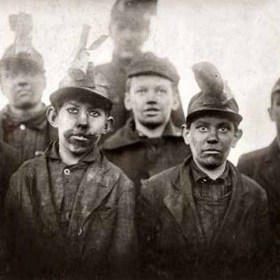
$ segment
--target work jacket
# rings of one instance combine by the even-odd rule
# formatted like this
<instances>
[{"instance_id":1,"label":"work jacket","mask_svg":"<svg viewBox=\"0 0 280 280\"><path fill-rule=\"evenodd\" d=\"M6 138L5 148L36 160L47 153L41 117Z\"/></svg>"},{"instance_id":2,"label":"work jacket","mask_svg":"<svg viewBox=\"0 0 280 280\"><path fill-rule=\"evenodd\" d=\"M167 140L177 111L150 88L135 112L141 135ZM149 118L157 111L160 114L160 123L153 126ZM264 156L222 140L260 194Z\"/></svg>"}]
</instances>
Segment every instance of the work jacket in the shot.
<instances>
[{"instance_id":1,"label":"work jacket","mask_svg":"<svg viewBox=\"0 0 280 280\"><path fill-rule=\"evenodd\" d=\"M257 279L262 279L269 269L266 262L270 255L267 250L269 237L269 229L267 211L267 199L264 190L255 182L249 178L240 174L236 168L228 162L232 185L232 189L226 212L218 229L213 236L210 242L205 238L194 200L190 165L191 157L188 157L182 164L156 175L144 182L141 197L142 229L140 229L141 263L142 278L146 279L147 275L151 275L150 279Z\"/></svg>"},{"instance_id":2,"label":"work jacket","mask_svg":"<svg viewBox=\"0 0 280 280\"><path fill-rule=\"evenodd\" d=\"M150 138L143 136L139 136L139 134L135 128L134 120L130 119L125 125L108 139L106 141L102 147L102 149L108 159L121 168L135 184L137 194L139 193L139 189L141 184L141 180L150 178L152 176L162 171L178 164L182 162L186 156L190 154L190 148L185 143L181 134L180 128L176 127L172 122L168 123L161 137L155 138Z\"/></svg>"},{"instance_id":3,"label":"work jacket","mask_svg":"<svg viewBox=\"0 0 280 280\"><path fill-rule=\"evenodd\" d=\"M109 162L104 156L100 155L99 160L89 164L81 183L77 191L69 224L65 234L65 229L60 229L59 212L56 201L60 201L62 197L56 197L60 192L53 192L49 173L48 160L45 154L32 160L25 162L12 177L6 203L7 237L10 266L11 278L46 279L132 279L136 270L137 244L134 217L135 194L133 184L120 169Z\"/></svg>"}]
</instances>

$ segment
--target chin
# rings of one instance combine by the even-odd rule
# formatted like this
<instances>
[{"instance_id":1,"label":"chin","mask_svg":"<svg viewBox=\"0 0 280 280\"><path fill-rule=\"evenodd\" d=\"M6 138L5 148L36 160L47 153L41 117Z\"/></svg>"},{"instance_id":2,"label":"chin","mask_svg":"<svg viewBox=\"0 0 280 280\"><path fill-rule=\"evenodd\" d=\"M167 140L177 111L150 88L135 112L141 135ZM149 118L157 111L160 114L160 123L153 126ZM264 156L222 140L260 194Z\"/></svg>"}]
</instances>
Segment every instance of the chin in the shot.
<instances>
[{"instance_id":1,"label":"chin","mask_svg":"<svg viewBox=\"0 0 280 280\"><path fill-rule=\"evenodd\" d=\"M211 170L213 170L217 168L223 164L223 161L222 160L214 159L207 159L209 160L204 160L199 163L205 168Z\"/></svg>"}]
</instances>

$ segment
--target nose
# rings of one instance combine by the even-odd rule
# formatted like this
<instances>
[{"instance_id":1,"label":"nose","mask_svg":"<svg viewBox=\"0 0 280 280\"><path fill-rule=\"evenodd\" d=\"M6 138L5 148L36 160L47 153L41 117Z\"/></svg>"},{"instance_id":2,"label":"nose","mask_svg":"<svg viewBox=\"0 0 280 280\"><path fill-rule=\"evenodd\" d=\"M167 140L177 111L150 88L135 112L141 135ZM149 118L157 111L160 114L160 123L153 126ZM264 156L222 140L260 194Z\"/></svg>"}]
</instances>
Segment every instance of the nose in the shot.
<instances>
[{"instance_id":1,"label":"nose","mask_svg":"<svg viewBox=\"0 0 280 280\"><path fill-rule=\"evenodd\" d=\"M155 91L153 90L149 90L146 95L146 100L147 104L156 104L158 101L158 97Z\"/></svg>"},{"instance_id":2,"label":"nose","mask_svg":"<svg viewBox=\"0 0 280 280\"><path fill-rule=\"evenodd\" d=\"M81 110L78 116L77 122L77 126L80 127L87 127L88 125L88 115L86 111L85 110Z\"/></svg>"},{"instance_id":3,"label":"nose","mask_svg":"<svg viewBox=\"0 0 280 280\"><path fill-rule=\"evenodd\" d=\"M210 144L214 144L219 142L218 131L214 128L212 129L211 129L209 133L207 138L207 142Z\"/></svg>"}]
</instances>

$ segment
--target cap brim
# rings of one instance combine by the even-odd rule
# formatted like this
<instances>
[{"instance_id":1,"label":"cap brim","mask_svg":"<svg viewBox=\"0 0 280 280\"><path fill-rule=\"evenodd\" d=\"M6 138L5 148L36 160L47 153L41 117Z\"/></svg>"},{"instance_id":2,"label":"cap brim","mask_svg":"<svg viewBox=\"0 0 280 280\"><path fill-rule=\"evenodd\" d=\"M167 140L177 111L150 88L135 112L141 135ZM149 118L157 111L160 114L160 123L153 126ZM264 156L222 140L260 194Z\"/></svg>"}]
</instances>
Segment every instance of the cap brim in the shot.
<instances>
[{"instance_id":1,"label":"cap brim","mask_svg":"<svg viewBox=\"0 0 280 280\"><path fill-rule=\"evenodd\" d=\"M63 103L64 101L68 101L70 99L89 102L93 104L95 108L102 108L106 110L106 111L110 111L112 108L112 102L108 99L100 94L97 90L91 88L85 87L62 87L57 90L50 95L50 100L53 105L55 105Z\"/></svg>"},{"instance_id":2,"label":"cap brim","mask_svg":"<svg viewBox=\"0 0 280 280\"><path fill-rule=\"evenodd\" d=\"M215 115L217 114L224 117L229 119L235 122L239 123L243 120L242 116L235 112L224 109L210 108L206 108L208 109L203 109L197 110L193 112L186 117L186 121L187 123L191 122L195 119L201 116L209 114L213 115L214 113Z\"/></svg>"}]
</instances>

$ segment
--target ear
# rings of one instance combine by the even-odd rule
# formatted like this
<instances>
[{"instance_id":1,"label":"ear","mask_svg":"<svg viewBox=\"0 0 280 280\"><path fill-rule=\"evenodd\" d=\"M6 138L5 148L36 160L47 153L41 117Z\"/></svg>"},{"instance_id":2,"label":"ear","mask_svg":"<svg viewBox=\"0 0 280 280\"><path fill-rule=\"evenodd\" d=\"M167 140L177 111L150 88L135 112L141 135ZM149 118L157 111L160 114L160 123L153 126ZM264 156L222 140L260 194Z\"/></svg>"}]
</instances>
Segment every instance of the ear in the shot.
<instances>
[{"instance_id":1,"label":"ear","mask_svg":"<svg viewBox=\"0 0 280 280\"><path fill-rule=\"evenodd\" d=\"M275 118L273 112L272 107L271 107L267 109L268 111L269 116L271 120L271 121L275 121Z\"/></svg>"},{"instance_id":2,"label":"ear","mask_svg":"<svg viewBox=\"0 0 280 280\"><path fill-rule=\"evenodd\" d=\"M234 148L235 148L236 145L238 141L239 141L243 134L243 131L241 129L237 129L239 130L236 130L234 134L234 138L231 144L231 147Z\"/></svg>"},{"instance_id":3,"label":"ear","mask_svg":"<svg viewBox=\"0 0 280 280\"><path fill-rule=\"evenodd\" d=\"M173 101L172 110L174 111L178 110L181 105L181 100L179 94L178 89L174 89L173 96Z\"/></svg>"},{"instance_id":4,"label":"ear","mask_svg":"<svg viewBox=\"0 0 280 280\"><path fill-rule=\"evenodd\" d=\"M190 128L188 128L186 124L185 124L181 126L181 130L182 136L186 145L190 145Z\"/></svg>"},{"instance_id":5,"label":"ear","mask_svg":"<svg viewBox=\"0 0 280 280\"><path fill-rule=\"evenodd\" d=\"M126 92L125 95L124 103L125 107L128 111L132 110L132 105L131 94L130 92Z\"/></svg>"},{"instance_id":6,"label":"ear","mask_svg":"<svg viewBox=\"0 0 280 280\"><path fill-rule=\"evenodd\" d=\"M53 107L55 106L50 106L47 108L46 115L47 119L51 126L54 126L52 127L56 128L58 127L57 122L57 118L58 114L55 108Z\"/></svg>"},{"instance_id":7,"label":"ear","mask_svg":"<svg viewBox=\"0 0 280 280\"><path fill-rule=\"evenodd\" d=\"M102 132L103 136L104 135L112 131L113 130L113 126L114 120L112 116L109 116L106 121L104 129Z\"/></svg>"}]
</instances>

